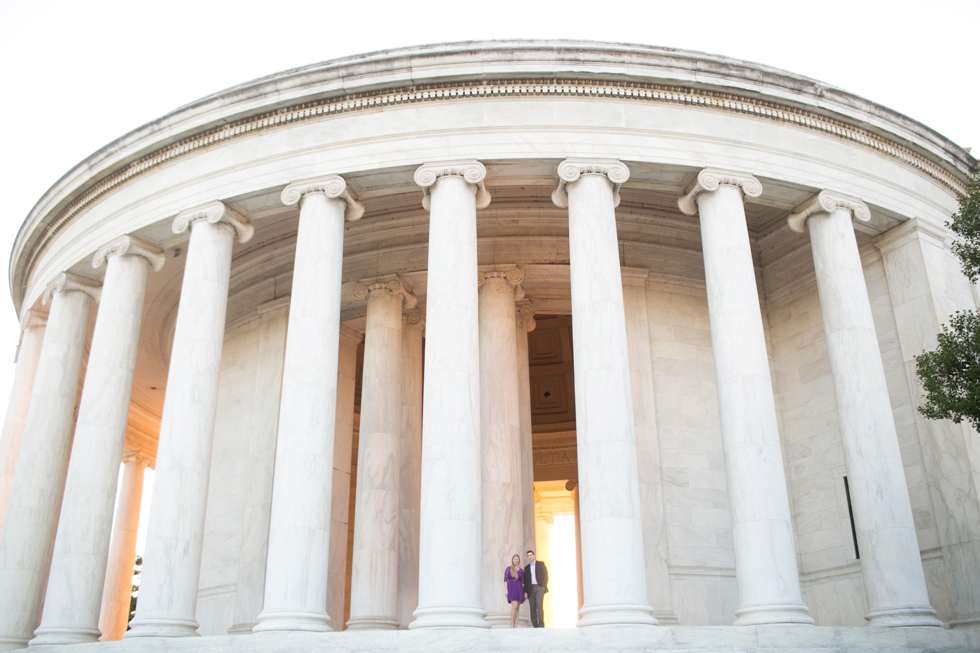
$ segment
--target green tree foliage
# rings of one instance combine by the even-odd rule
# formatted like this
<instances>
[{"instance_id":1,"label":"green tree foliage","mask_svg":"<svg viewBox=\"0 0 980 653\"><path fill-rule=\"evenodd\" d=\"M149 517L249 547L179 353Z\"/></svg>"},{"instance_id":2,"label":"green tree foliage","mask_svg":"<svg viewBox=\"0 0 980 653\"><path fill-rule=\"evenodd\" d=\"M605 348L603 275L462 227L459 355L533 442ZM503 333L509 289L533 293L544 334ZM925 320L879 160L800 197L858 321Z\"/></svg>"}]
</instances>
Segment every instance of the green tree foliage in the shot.
<instances>
[{"instance_id":1,"label":"green tree foliage","mask_svg":"<svg viewBox=\"0 0 980 653\"><path fill-rule=\"evenodd\" d=\"M966 420L980 431L980 314L976 311L968 310L955 313L938 337L938 348L916 357L917 373L925 393L925 402L917 410L928 419L949 419L956 423ZM960 260L963 272L974 283L980 278L980 170L972 178L967 193L959 198L959 210L946 225L959 237L952 245L952 251Z\"/></svg>"}]
</instances>

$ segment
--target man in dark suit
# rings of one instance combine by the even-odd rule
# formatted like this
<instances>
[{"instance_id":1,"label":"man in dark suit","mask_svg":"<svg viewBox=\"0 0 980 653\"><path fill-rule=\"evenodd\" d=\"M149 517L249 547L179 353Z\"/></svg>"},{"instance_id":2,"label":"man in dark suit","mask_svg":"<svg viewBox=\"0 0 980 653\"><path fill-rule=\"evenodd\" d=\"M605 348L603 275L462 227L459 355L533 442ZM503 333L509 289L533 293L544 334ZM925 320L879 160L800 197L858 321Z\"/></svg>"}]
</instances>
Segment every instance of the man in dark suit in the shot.
<instances>
[{"instance_id":1,"label":"man in dark suit","mask_svg":"<svg viewBox=\"0 0 980 653\"><path fill-rule=\"evenodd\" d=\"M544 628L543 607L544 594L548 592L548 573L544 562L536 561L534 552L529 550L526 555L528 563L524 570L524 581L525 600L529 600L531 624L535 628Z\"/></svg>"}]
</instances>

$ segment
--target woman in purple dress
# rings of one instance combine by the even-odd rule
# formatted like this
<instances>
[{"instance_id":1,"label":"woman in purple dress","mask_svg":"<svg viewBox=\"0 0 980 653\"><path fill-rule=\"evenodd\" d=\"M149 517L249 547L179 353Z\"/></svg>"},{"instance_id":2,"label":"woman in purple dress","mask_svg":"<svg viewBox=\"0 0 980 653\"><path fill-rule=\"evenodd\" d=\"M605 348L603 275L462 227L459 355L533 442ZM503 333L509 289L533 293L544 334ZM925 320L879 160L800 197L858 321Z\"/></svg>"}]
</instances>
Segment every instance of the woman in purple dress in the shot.
<instances>
[{"instance_id":1,"label":"woman in purple dress","mask_svg":"<svg viewBox=\"0 0 980 653\"><path fill-rule=\"evenodd\" d=\"M505 569L504 579L506 587L506 594L508 602L511 604L511 627L516 629L518 620L520 606L524 601L523 570L520 565L521 559L519 555L515 554L512 558L510 566Z\"/></svg>"}]
</instances>

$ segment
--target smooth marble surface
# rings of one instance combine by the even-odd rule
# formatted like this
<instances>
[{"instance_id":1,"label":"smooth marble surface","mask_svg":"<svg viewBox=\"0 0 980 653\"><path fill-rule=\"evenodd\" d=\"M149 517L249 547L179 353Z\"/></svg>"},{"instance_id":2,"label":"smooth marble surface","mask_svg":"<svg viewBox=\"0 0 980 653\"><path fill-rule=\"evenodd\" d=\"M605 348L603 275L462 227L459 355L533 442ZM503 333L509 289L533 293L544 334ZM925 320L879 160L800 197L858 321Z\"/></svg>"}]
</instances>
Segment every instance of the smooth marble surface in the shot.
<instances>
[{"instance_id":1,"label":"smooth marble surface","mask_svg":"<svg viewBox=\"0 0 980 653\"><path fill-rule=\"evenodd\" d=\"M739 596L735 625L750 625L788 623L813 624L802 600L773 390L751 250L743 205L743 189L737 184L722 184L697 196L720 415L731 505L736 574Z\"/></svg>"},{"instance_id":2,"label":"smooth marble surface","mask_svg":"<svg viewBox=\"0 0 980 653\"><path fill-rule=\"evenodd\" d=\"M520 549L525 552L534 548L535 538L534 493L534 469L530 393L530 382L528 340L528 332L534 328L533 318L529 320L518 313L516 323L516 334L518 377L518 389L520 428L520 450L522 474L520 484L521 507L523 523L523 545Z\"/></svg>"},{"instance_id":3,"label":"smooth marble surface","mask_svg":"<svg viewBox=\"0 0 980 653\"><path fill-rule=\"evenodd\" d=\"M330 630L330 618L326 611L332 492L332 480L337 394L340 318L340 301L345 201L322 192L310 192L302 197L281 394L264 602L255 631L308 630Z\"/></svg>"},{"instance_id":4,"label":"smooth marble surface","mask_svg":"<svg viewBox=\"0 0 980 653\"><path fill-rule=\"evenodd\" d=\"M424 323L421 311L415 309L403 315L401 354L401 374L400 378L401 408L399 458L399 478L398 565L398 607L397 612L400 628L407 628L418 605L419 569L419 519L421 484L423 361L424 351Z\"/></svg>"},{"instance_id":5,"label":"smooth marble surface","mask_svg":"<svg viewBox=\"0 0 980 653\"><path fill-rule=\"evenodd\" d=\"M120 463L123 453L141 322L149 260L138 253L117 253L109 256L81 397L40 625L32 642L39 644L68 644L97 640L100 636L99 621L108 557ZM124 246L131 241L123 239Z\"/></svg>"},{"instance_id":6,"label":"smooth marble surface","mask_svg":"<svg viewBox=\"0 0 980 653\"><path fill-rule=\"evenodd\" d=\"M566 172L562 168L568 161L559 166L559 175L564 179L568 205L572 314L574 332L575 394L584 597L578 625L658 624L648 603L628 349L614 200L614 185L624 182L630 173L622 163L605 161L593 166L576 161Z\"/></svg>"},{"instance_id":7,"label":"smooth marble surface","mask_svg":"<svg viewBox=\"0 0 980 653\"><path fill-rule=\"evenodd\" d=\"M521 427L516 332L514 327L515 289L502 272L489 272L479 289L481 449L482 471L482 599L491 627L510 627L511 606L507 601L503 572L513 555L519 556L522 567L525 563L521 453Z\"/></svg>"},{"instance_id":8,"label":"smooth marble surface","mask_svg":"<svg viewBox=\"0 0 980 653\"><path fill-rule=\"evenodd\" d=\"M381 287L370 290L367 296L367 307L358 454L350 612L347 629L392 629L398 627L398 539L400 507L400 434L402 398L400 387L402 348L402 294L392 294L382 283Z\"/></svg>"},{"instance_id":9,"label":"smooth marble surface","mask_svg":"<svg viewBox=\"0 0 980 653\"><path fill-rule=\"evenodd\" d=\"M421 167L416 174L417 182L429 185L429 250L427 292L420 521L419 603L411 629L449 626L488 627L482 603L481 576L481 496L480 367L477 278L476 185L485 175L485 169L477 161L453 165L438 164Z\"/></svg>"},{"instance_id":10,"label":"smooth marble surface","mask_svg":"<svg viewBox=\"0 0 980 653\"><path fill-rule=\"evenodd\" d=\"M202 212L193 211L188 218L182 213L175 222L175 229L185 230L189 219L191 232L186 259L156 460L153 494L141 576L139 605L126 637L188 636L195 634L198 624L195 618L211 461L233 242L238 229L220 219L213 221Z\"/></svg>"},{"instance_id":11,"label":"smooth marble surface","mask_svg":"<svg viewBox=\"0 0 980 653\"><path fill-rule=\"evenodd\" d=\"M135 451L124 456L122 476L115 515L99 618L100 641L117 641L122 639L129 622L139 520L145 472L149 462L146 456Z\"/></svg>"},{"instance_id":12,"label":"smooth marble surface","mask_svg":"<svg viewBox=\"0 0 980 653\"><path fill-rule=\"evenodd\" d=\"M869 610L866 617L872 626L941 626L929 601L900 450L871 308L851 219L851 208L839 207L829 212L823 211L812 214L807 221L841 431L851 499Z\"/></svg>"},{"instance_id":13,"label":"smooth marble surface","mask_svg":"<svg viewBox=\"0 0 980 653\"><path fill-rule=\"evenodd\" d=\"M4 523L14 479L20 445L35 378L45 330L46 317L29 311L22 330L20 342L18 346L10 397L5 415L2 433L0 433L0 539L2 536Z\"/></svg>"},{"instance_id":14,"label":"smooth marble surface","mask_svg":"<svg viewBox=\"0 0 980 653\"><path fill-rule=\"evenodd\" d=\"M58 517L73 428L73 417L92 296L75 278L65 276L59 280L62 289L55 288L20 448L3 537L0 541L0 650L24 648L38 623Z\"/></svg>"}]
</instances>

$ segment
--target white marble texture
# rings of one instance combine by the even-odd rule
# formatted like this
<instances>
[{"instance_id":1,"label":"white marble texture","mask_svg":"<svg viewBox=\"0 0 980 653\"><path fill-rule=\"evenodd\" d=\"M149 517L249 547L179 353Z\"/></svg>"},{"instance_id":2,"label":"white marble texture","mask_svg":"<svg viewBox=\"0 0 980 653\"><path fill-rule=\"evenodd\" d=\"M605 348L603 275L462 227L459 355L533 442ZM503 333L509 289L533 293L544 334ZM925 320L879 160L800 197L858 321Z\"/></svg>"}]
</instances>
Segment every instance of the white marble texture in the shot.
<instances>
[{"instance_id":1,"label":"white marble texture","mask_svg":"<svg viewBox=\"0 0 980 653\"><path fill-rule=\"evenodd\" d=\"M452 626L488 628L482 603L481 576L481 469L479 345L476 210L489 204L489 196L477 193L485 175L485 166L475 161L424 164L415 173L416 182L427 190L424 203L429 209L429 252L427 284L425 365L423 401L423 422L420 521L419 603L411 629Z\"/></svg>"},{"instance_id":2,"label":"white marble texture","mask_svg":"<svg viewBox=\"0 0 980 653\"><path fill-rule=\"evenodd\" d=\"M358 345L363 339L363 335L341 324L338 365L336 422L334 443L333 482L327 587L328 613L337 615L336 629L341 630L345 624L340 623L345 608L349 529L352 451L353 438ZM417 556L413 566L417 569Z\"/></svg>"},{"instance_id":3,"label":"white marble texture","mask_svg":"<svg viewBox=\"0 0 980 653\"><path fill-rule=\"evenodd\" d=\"M400 433L402 398L400 388L402 349L402 311L403 297L398 291L392 292L385 282L368 285L361 409L359 432L354 535L352 562L350 617L347 622L347 629L393 629L398 627L398 526L400 511Z\"/></svg>"},{"instance_id":4,"label":"white marble texture","mask_svg":"<svg viewBox=\"0 0 980 653\"><path fill-rule=\"evenodd\" d=\"M43 341L47 316L36 311L28 310L22 323L21 338L17 349L16 362L7 409L0 438L0 539L2 536L4 523L14 479L20 445Z\"/></svg>"},{"instance_id":5,"label":"white marble texture","mask_svg":"<svg viewBox=\"0 0 980 653\"><path fill-rule=\"evenodd\" d=\"M22 438L0 551L0 650L24 648L38 623L58 517L73 428L73 415L90 309L93 299L98 299L98 284L63 272L50 286L51 307Z\"/></svg>"},{"instance_id":6,"label":"white marble texture","mask_svg":"<svg viewBox=\"0 0 980 653\"><path fill-rule=\"evenodd\" d=\"M138 529L145 471L151 462L145 454L133 451L124 454L122 476L114 521L99 618L100 642L122 640L129 622Z\"/></svg>"},{"instance_id":7,"label":"white marble texture","mask_svg":"<svg viewBox=\"0 0 980 653\"><path fill-rule=\"evenodd\" d=\"M560 206L568 206L576 417L584 599L578 626L658 624L648 603L628 349L615 210L618 200L618 186L629 178L629 170L619 161L568 160L558 165L560 184L552 199Z\"/></svg>"},{"instance_id":8,"label":"white marble texture","mask_svg":"<svg viewBox=\"0 0 980 653\"><path fill-rule=\"evenodd\" d=\"M523 315L519 308L516 314L516 338L517 350L519 411L521 440L520 445L521 466L522 472L520 486L521 505L523 524L523 547L521 548L522 562L526 560L524 553L528 550L535 548L534 485L534 471L530 394L530 378L528 344L528 333L534 330L536 323L533 317L533 303L527 311L531 315Z\"/></svg>"},{"instance_id":9,"label":"white marble texture","mask_svg":"<svg viewBox=\"0 0 980 653\"><path fill-rule=\"evenodd\" d=\"M866 617L872 626L941 626L929 601L899 445L864 275L851 221L852 212L866 221L869 209L861 202L822 191L813 201L801 207L789 218L791 226L808 226L843 443L851 499L869 610Z\"/></svg>"},{"instance_id":10,"label":"white marble texture","mask_svg":"<svg viewBox=\"0 0 980 653\"><path fill-rule=\"evenodd\" d=\"M335 174L319 180L290 185L281 193L284 204L301 203L281 395L264 601L255 632L290 630L330 630L330 618L326 611L329 552L340 323L340 300L345 215L355 220L363 209L347 195L345 180Z\"/></svg>"},{"instance_id":11,"label":"white marble texture","mask_svg":"<svg viewBox=\"0 0 980 653\"><path fill-rule=\"evenodd\" d=\"M400 628L407 628L418 605L419 567L419 519L421 484L423 362L424 350L424 318L422 312L416 308L403 314L400 376L401 408L399 453L400 465L399 472L398 571L398 607L397 612Z\"/></svg>"},{"instance_id":12,"label":"white marble texture","mask_svg":"<svg viewBox=\"0 0 980 653\"><path fill-rule=\"evenodd\" d=\"M152 502L141 577L139 605L125 637L194 636L198 627L195 617L205 521L222 348L223 344L232 249L236 233L240 241L247 241L252 235L252 226L217 202L179 214L172 225L176 234L191 229L186 258L157 453Z\"/></svg>"},{"instance_id":13,"label":"white marble texture","mask_svg":"<svg viewBox=\"0 0 980 653\"><path fill-rule=\"evenodd\" d=\"M151 264L162 266L163 258L161 251L125 235L95 253L95 267L107 262L101 297L78 413L41 621L32 644L71 644L96 640L100 637L99 620L110 545L114 505L126 432L148 270Z\"/></svg>"},{"instance_id":14,"label":"white marble texture","mask_svg":"<svg viewBox=\"0 0 980 653\"><path fill-rule=\"evenodd\" d=\"M739 597L735 625L753 625L786 623L813 624L802 599L772 383L742 195L758 197L762 186L750 175L704 168L699 175L694 191L678 202L686 213L684 199L693 198L699 213L712 342L731 508L736 574Z\"/></svg>"},{"instance_id":15,"label":"white marble texture","mask_svg":"<svg viewBox=\"0 0 980 653\"><path fill-rule=\"evenodd\" d=\"M274 300L259 306L258 344L253 396L247 446L247 486L241 520L233 624L228 630L229 634L250 632L256 624L263 602L278 422L278 401L280 396L289 305L288 300Z\"/></svg>"},{"instance_id":16,"label":"white marble texture","mask_svg":"<svg viewBox=\"0 0 980 653\"><path fill-rule=\"evenodd\" d=\"M621 271L623 278L623 295L629 355L640 499L646 573L647 596L655 616L661 625L677 623L677 617L671 609L671 592L668 565L664 497L654 385L653 359L650 342L645 282L649 271L642 269L626 268Z\"/></svg>"},{"instance_id":17,"label":"white marble texture","mask_svg":"<svg viewBox=\"0 0 980 653\"><path fill-rule=\"evenodd\" d=\"M516 332L514 327L515 285L524 277L519 269L485 272L479 291L481 449L482 471L482 601L491 627L510 627L511 606L508 602L503 574L513 555L518 555L524 565L524 534L522 491L521 428Z\"/></svg>"}]
</instances>

